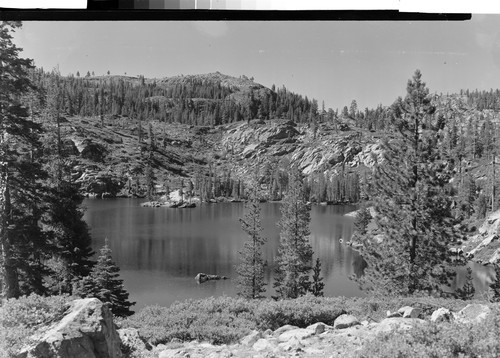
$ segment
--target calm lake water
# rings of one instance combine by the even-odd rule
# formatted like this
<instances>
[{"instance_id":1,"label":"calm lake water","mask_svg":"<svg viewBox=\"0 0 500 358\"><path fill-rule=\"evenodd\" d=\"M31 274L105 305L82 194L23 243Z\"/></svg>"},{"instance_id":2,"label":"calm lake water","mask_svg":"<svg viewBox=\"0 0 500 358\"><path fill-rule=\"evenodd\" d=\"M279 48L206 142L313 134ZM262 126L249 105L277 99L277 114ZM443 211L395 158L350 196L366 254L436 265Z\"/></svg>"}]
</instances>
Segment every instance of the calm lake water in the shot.
<instances>
[{"instance_id":1,"label":"calm lake water","mask_svg":"<svg viewBox=\"0 0 500 358\"><path fill-rule=\"evenodd\" d=\"M177 300L221 295L236 296L236 291L234 266L239 262L238 251L242 249L246 237L240 226L239 219L243 214L243 203L204 204L192 209L146 208L139 207L141 199L93 199L83 201L86 208L85 219L89 224L94 240L93 246L96 251L104 244L104 238L108 238L115 262L120 266L125 285L133 300L137 302L136 309L145 305L158 304L167 306ZM342 215L353 210L354 206L313 206L311 216L311 244L322 263L322 273L325 278L325 294L329 296L358 296L363 295L355 283L349 280L349 275L361 273L363 261L357 252L339 242L339 237L348 238L352 235L353 219ZM276 224L280 218L280 205L276 203L262 204L263 234L269 241L264 247L264 257L268 264L266 271L267 292L272 294L272 270L278 248L279 230ZM229 276L231 280L211 281L199 285L194 278L199 272Z\"/></svg>"},{"instance_id":2,"label":"calm lake water","mask_svg":"<svg viewBox=\"0 0 500 358\"><path fill-rule=\"evenodd\" d=\"M83 204L87 209L84 217L91 229L94 250L98 251L108 237L115 262L120 266L122 278L132 301L136 301L135 311L146 305L158 304L166 307L178 300L224 295L236 297L235 272L234 267L239 261L238 252L247 238L241 229L239 219L243 214L243 203L204 204L192 209L140 208L141 199L86 199ZM339 242L339 238L350 238L353 230L353 219L342 215L355 209L354 206L313 206L311 212L310 239L315 255L321 259L326 296L364 296L355 283L348 278L353 274L361 275L364 261L357 252ZM276 203L263 203L262 208L264 235L269 241L264 247L264 257L268 264L266 269L267 295L273 294L272 281L274 262L278 250L279 230L276 224L280 218L280 205ZM475 266L475 287L482 289L491 278L491 272ZM199 272L229 276L229 280L211 281L199 285L194 278Z\"/></svg>"}]
</instances>

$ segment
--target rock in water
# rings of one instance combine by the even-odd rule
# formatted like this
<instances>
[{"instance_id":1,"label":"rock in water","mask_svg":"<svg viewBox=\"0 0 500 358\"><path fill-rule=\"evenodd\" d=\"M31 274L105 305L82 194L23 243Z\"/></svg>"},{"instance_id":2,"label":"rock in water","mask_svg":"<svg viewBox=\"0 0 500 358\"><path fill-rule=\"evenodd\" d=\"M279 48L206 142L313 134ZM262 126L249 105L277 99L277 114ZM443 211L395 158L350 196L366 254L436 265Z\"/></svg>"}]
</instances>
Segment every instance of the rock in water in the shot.
<instances>
[{"instance_id":1,"label":"rock in water","mask_svg":"<svg viewBox=\"0 0 500 358\"><path fill-rule=\"evenodd\" d=\"M229 278L225 276L214 275L202 273L198 273L195 278L195 280L199 283L203 283L210 280L225 280Z\"/></svg>"},{"instance_id":2,"label":"rock in water","mask_svg":"<svg viewBox=\"0 0 500 358\"><path fill-rule=\"evenodd\" d=\"M63 318L51 326L43 333L32 337L37 343L22 350L17 357L20 358L35 357L40 358L120 358L123 356L120 348L121 341L116 329L111 312L108 307L99 300L95 298L87 298L73 301L70 307Z\"/></svg>"}]
</instances>

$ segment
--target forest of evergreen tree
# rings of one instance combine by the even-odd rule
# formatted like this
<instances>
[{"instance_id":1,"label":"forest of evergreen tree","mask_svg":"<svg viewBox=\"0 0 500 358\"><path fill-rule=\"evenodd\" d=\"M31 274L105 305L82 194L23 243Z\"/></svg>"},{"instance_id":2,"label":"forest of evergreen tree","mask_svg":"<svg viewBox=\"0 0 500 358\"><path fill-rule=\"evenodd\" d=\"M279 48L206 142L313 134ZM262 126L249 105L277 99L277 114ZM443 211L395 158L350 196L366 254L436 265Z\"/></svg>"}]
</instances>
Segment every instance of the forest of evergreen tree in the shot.
<instances>
[{"instance_id":1,"label":"forest of evergreen tree","mask_svg":"<svg viewBox=\"0 0 500 358\"><path fill-rule=\"evenodd\" d=\"M291 92L284 87L267 89L253 83L247 96L234 96L240 89L194 76L178 77L173 80L153 80L120 76L62 76L56 71L48 72L35 68L30 60L20 58L8 32L21 25L4 23L0 29L1 50L4 54L1 70L5 78L0 84L0 201L1 288L3 297L10 298L34 292L39 294L74 293L75 287L84 290L103 278L96 273L90 235L79 207L82 201L77 185L70 175L72 163L64 148L60 127L65 116L99 117L102 126L110 124L120 126L126 121L137 124L140 147L147 141L144 152L145 169L137 168L136 177L144 176L145 186L136 185L136 192L155 200L157 184L160 180L153 169L160 144L156 142L151 123L176 123L195 126L214 126L240 121L281 119L306 124L315 131L322 122L331 123L338 132L353 129L365 134L376 132L383 140L383 145L390 149L396 136L415 135L414 154L419 160L410 159L397 148L392 148L394 158L387 157L386 163L393 165L391 174L379 163L372 173L344 167L332 174L327 167L312 173L302 181L293 202L357 203L361 200L371 200L377 192L371 185L374 173L378 175L378 191L386 195L386 212L400 212L401 203L393 203L394 188L389 184L396 176L400 157L417 162L419 171L436 173L435 181L425 186L427 191L434 186L439 196L429 190L429 203L419 204L423 213L431 218L434 198L443 198L446 222L460 223L470 218L481 219L500 206L496 169L498 152L500 91L463 91L454 95L430 95L424 84L420 94L428 108L419 115L418 126L407 120L412 94L410 86L404 102L401 97L391 106L360 110L354 100L340 112L319 107L317 101ZM222 170L208 163L207 170L181 181L180 187L173 187L171 182L164 181L165 192L180 188L191 197L197 194L203 201L221 197L247 199L245 181L229 169ZM258 179L258 187L267 200L283 200L293 186L290 177L291 164L287 159L268 162ZM407 282L401 292L414 292L421 289L430 291L442 277L422 288L415 279L414 272L419 256L412 254ZM110 278L116 278L109 248L104 248L101 266L109 265ZM406 204L409 218L415 215L417 203L416 196ZM427 223L408 220L413 228L425 231ZM407 196L405 177L399 188L401 197ZM445 237L436 224L431 235ZM129 313L126 294L120 304ZM445 256L445 244L435 251ZM408 238L422 239L409 230ZM413 81L421 86L419 71ZM452 243L458 242L457 235L450 233ZM101 287L103 296L108 295L109 288ZM445 171L447 181L437 176ZM417 193L416 184L409 188ZM379 255L376 247L372 255Z\"/></svg>"}]
</instances>

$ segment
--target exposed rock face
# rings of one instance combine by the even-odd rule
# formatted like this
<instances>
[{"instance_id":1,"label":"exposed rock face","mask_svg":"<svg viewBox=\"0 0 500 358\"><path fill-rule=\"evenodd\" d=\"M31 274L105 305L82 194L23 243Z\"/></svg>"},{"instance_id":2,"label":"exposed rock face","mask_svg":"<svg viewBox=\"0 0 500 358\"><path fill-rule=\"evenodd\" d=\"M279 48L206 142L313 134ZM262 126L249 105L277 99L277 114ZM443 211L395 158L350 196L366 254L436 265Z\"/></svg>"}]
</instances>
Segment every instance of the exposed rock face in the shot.
<instances>
[{"instance_id":1,"label":"exposed rock face","mask_svg":"<svg viewBox=\"0 0 500 358\"><path fill-rule=\"evenodd\" d=\"M483 264L490 263L498 263L500 260L500 210L497 210L489 215L479 229L478 234L470 237L467 244L464 248L464 250L468 256L473 258L476 261Z\"/></svg>"},{"instance_id":2,"label":"exposed rock face","mask_svg":"<svg viewBox=\"0 0 500 358\"><path fill-rule=\"evenodd\" d=\"M280 122L279 121L261 125L249 124L243 123L234 128L227 131L222 141L223 146L234 149L246 156L253 156L260 151L262 151L281 140L291 139L299 135L296 125L292 122Z\"/></svg>"},{"instance_id":3,"label":"exposed rock face","mask_svg":"<svg viewBox=\"0 0 500 358\"><path fill-rule=\"evenodd\" d=\"M232 125L228 126L221 143L224 148L241 159L257 159L267 157L280 157L288 154L291 162L296 163L304 174L309 174L323 171L327 168L331 168L334 172L338 172L341 168L353 168L361 165L372 166L376 160L381 160L382 151L377 144L363 143L361 132L341 133L333 130L330 124L324 123L320 126L319 132L315 135L307 125L298 125L289 121L274 121L261 124L240 124L236 126Z\"/></svg>"},{"instance_id":4,"label":"exposed rock face","mask_svg":"<svg viewBox=\"0 0 500 358\"><path fill-rule=\"evenodd\" d=\"M37 343L30 347L24 349L18 356L20 358L30 357L47 358L118 358L123 357L120 348L121 340L115 327L112 314L108 307L99 300L95 298L87 298L73 301L70 307L63 318L38 336L33 337Z\"/></svg>"}]
</instances>

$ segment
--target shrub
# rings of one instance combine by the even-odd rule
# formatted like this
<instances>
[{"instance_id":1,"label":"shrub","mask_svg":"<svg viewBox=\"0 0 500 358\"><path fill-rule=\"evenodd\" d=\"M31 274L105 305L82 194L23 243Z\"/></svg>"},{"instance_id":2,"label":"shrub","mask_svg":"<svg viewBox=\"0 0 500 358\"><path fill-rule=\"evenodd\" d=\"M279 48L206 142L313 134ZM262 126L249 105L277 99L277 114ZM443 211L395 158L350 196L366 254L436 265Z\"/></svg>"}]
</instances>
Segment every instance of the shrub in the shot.
<instances>
[{"instance_id":1,"label":"shrub","mask_svg":"<svg viewBox=\"0 0 500 358\"><path fill-rule=\"evenodd\" d=\"M32 295L19 298L6 300L0 308L0 358L8 357L13 355L26 345L30 343L29 337L34 334L39 327L45 326L61 318L68 307L68 304L71 298L68 296L58 296L44 297L33 294Z\"/></svg>"},{"instance_id":2,"label":"shrub","mask_svg":"<svg viewBox=\"0 0 500 358\"><path fill-rule=\"evenodd\" d=\"M338 308L341 300L333 298L321 298L309 295L293 300L274 301L268 300L248 300L241 298L221 297L179 302L168 308L156 306L150 306L143 309L136 314L120 322L120 326L137 328L141 337L153 344L166 343L175 338L185 341L193 340L208 341L214 344L226 344L236 342L254 329L276 329L284 325L288 324L304 327L320 321L329 324L333 324L334 320L345 311Z\"/></svg>"},{"instance_id":3,"label":"shrub","mask_svg":"<svg viewBox=\"0 0 500 358\"><path fill-rule=\"evenodd\" d=\"M222 344L234 342L257 327L253 318L254 304L249 300L226 297L214 297L200 300L189 300L175 303L169 308L154 306L146 307L133 316L122 321L121 325L125 327L133 327L139 329L139 335L153 344L166 343L175 338L185 341L193 340L208 341L214 344Z\"/></svg>"},{"instance_id":4,"label":"shrub","mask_svg":"<svg viewBox=\"0 0 500 358\"><path fill-rule=\"evenodd\" d=\"M389 297L381 298L375 297L355 298L348 298L344 299L342 306L348 313L352 314L361 320L368 319L372 319L377 321L386 318L386 313L389 309L392 312L404 306L410 306L422 309L422 318L429 318L435 310L441 307L445 307L453 311L458 311L463 308L468 304L476 302L477 301L466 301L454 299L442 298L437 298L428 296L414 297Z\"/></svg>"},{"instance_id":5,"label":"shrub","mask_svg":"<svg viewBox=\"0 0 500 358\"><path fill-rule=\"evenodd\" d=\"M346 312L342 308L341 300L336 298L322 298L307 294L307 295L294 299L278 301L262 301L256 310L255 315L256 322L259 328L263 330L268 329L274 330L284 325L288 324L304 328L316 322L322 322L326 324L333 325L335 319L340 315Z\"/></svg>"},{"instance_id":6,"label":"shrub","mask_svg":"<svg viewBox=\"0 0 500 358\"><path fill-rule=\"evenodd\" d=\"M379 334L372 340L366 341L357 356L361 357L445 357L500 357L500 342L497 338L500 334L500 312L499 308L494 308L492 314L479 324L435 323L419 326L407 331L401 331Z\"/></svg>"}]
</instances>

